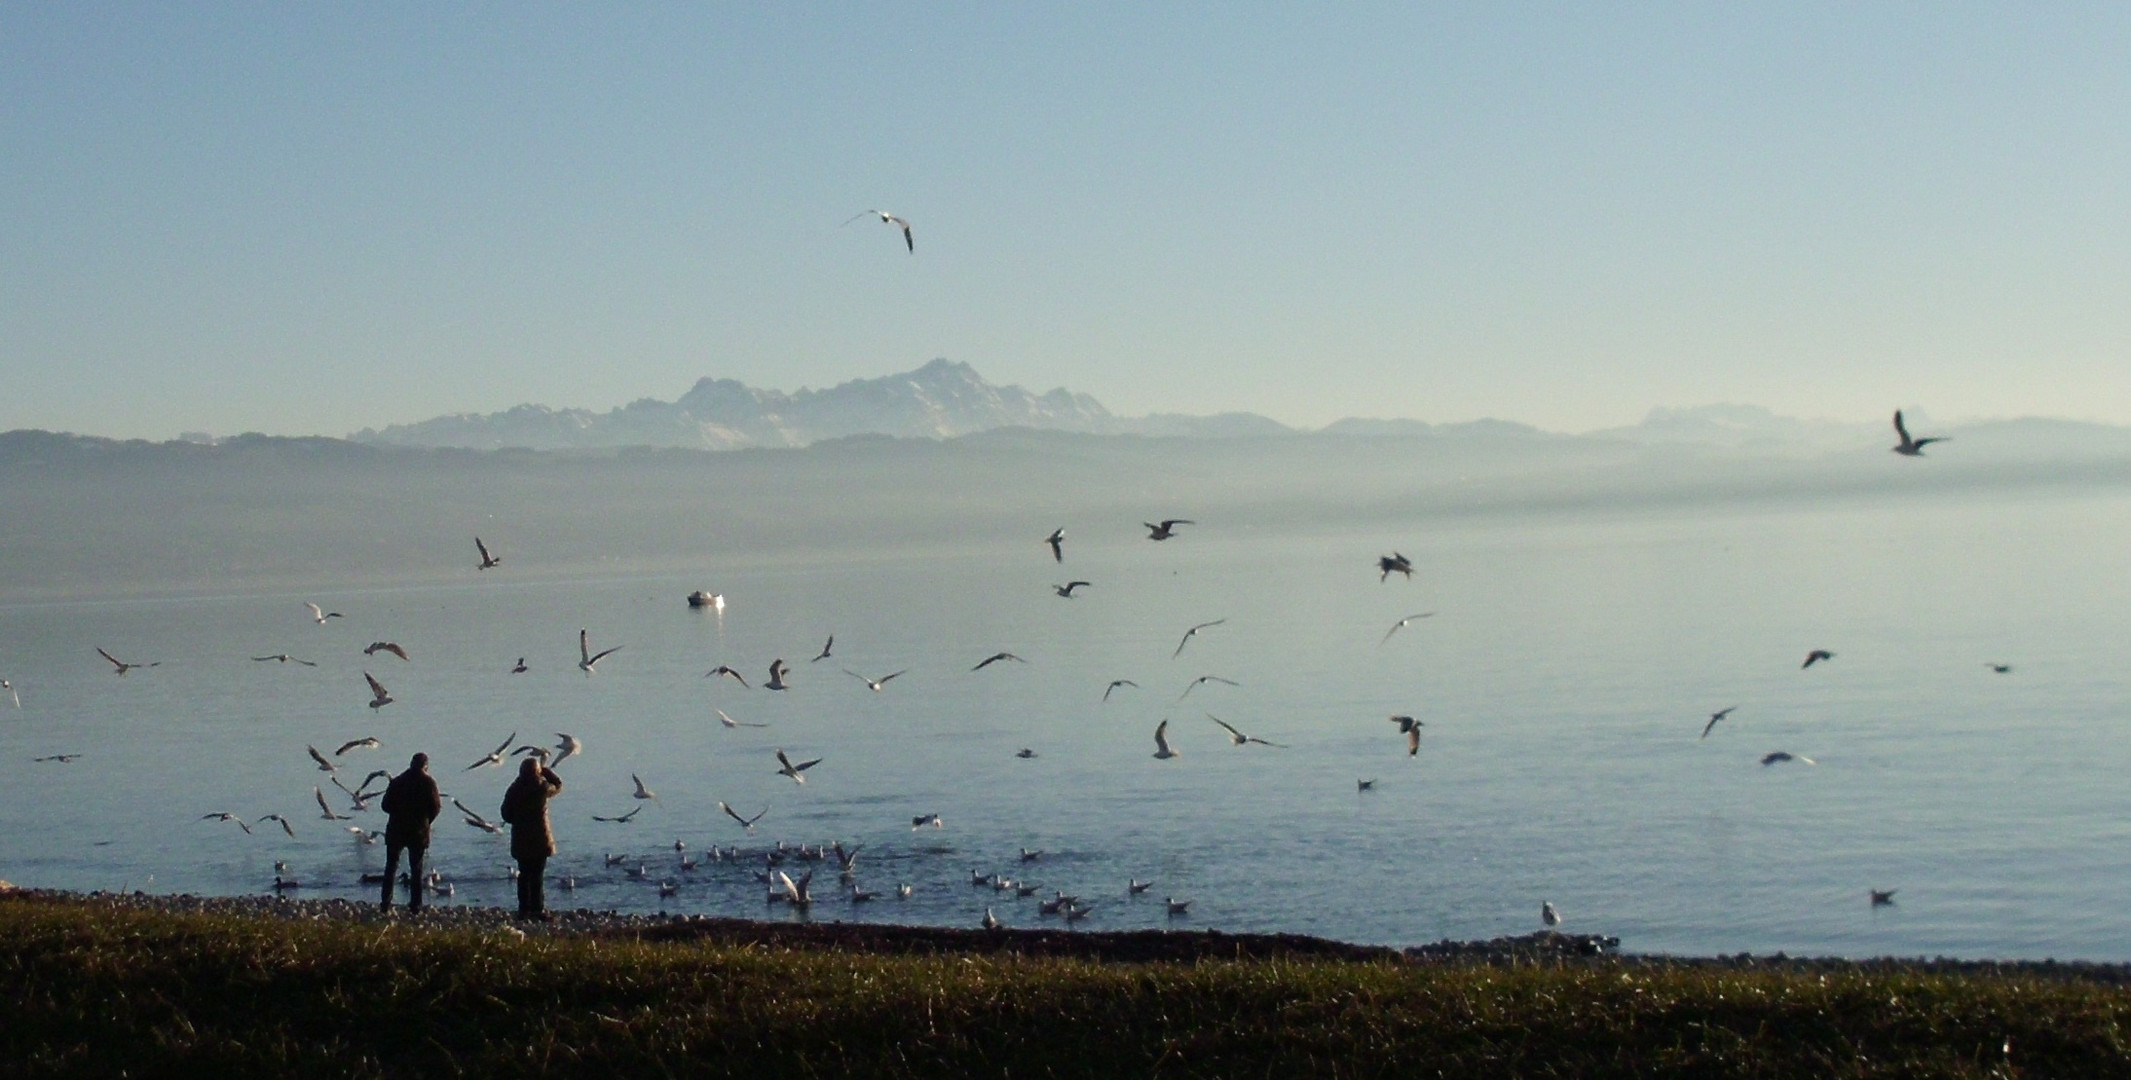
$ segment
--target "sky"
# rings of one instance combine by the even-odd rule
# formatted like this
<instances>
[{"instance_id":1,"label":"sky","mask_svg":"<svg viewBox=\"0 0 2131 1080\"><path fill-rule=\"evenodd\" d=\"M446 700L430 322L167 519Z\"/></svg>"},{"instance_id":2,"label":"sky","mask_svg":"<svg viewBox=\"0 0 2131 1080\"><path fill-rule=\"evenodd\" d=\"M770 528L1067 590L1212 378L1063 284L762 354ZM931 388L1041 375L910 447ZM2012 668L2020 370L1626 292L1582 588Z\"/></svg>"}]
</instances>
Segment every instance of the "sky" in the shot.
<instances>
[{"instance_id":1,"label":"sky","mask_svg":"<svg viewBox=\"0 0 2131 1080\"><path fill-rule=\"evenodd\" d=\"M745 5L0 3L0 426L164 439L185 431L326 434L526 403L605 409L644 397L672 400L705 375L791 391L908 370L938 356L970 363L990 381L1089 392L1116 413L1254 411L1302 427L1353 415L1455 421L1494 416L1572 432L1635 422L1653 407L1743 401L1792 415L1863 421L1903 405L1943 419L2042 415L2131 424L2131 5L1792 3L1560 5L987 4ZM845 221L871 208L908 218L918 250L878 220Z\"/></svg>"}]
</instances>

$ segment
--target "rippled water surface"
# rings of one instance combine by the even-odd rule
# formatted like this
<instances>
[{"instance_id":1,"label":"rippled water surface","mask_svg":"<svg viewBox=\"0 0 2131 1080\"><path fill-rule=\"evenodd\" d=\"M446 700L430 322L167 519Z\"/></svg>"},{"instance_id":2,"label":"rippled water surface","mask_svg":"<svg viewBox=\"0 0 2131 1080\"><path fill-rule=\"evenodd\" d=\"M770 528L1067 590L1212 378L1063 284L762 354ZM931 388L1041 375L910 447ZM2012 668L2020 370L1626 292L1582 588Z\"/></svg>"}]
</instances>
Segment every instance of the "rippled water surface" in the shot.
<instances>
[{"instance_id":1,"label":"rippled water surface","mask_svg":"<svg viewBox=\"0 0 2131 1080\"><path fill-rule=\"evenodd\" d=\"M2131 500L2116 491L1475 521L1458 526L1240 531L1210 519L1161 545L1136 538L1129 523L1072 523L1063 567L1038 543L894 553L834 565L759 552L662 576L550 581L515 565L439 587L0 606L0 674L20 687L20 711L0 700L0 877L39 887L261 892L283 859L311 893L367 895L355 880L383 858L346 829L383 827L376 812L323 821L311 790L327 780L303 752L374 734L384 746L343 757L346 782L426 750L446 791L493 818L510 773L465 767L504 741L584 740L556 803L555 905L793 918L763 903L759 852L777 844L860 843L859 885L913 896L851 905L821 868L812 918L974 925L988 905L1012 925L1041 921L1034 904L969 884L974 869L1091 899L1090 929L1169 925L1160 896L1192 898L1187 925L1402 944L1534 930L1545 899L1576 929L1618 934L1630 950L2131 958L2131 849L2126 651L2131 645ZM446 810L431 860L457 882L457 903L509 903L505 845ZM218 810L289 815L297 836L198 819ZM588 677L576 669L578 627L617 652ZM1378 582L1374 557L1395 548L1414 559L1414 578ZM738 844L745 857L680 871L675 841L693 854ZM799 786L776 773L775 749L821 761ZM1420 716L1427 736L1413 759L1386 716ZM634 808L632 773L658 793L629 824L593 822ZM723 613L687 609L681 597L702 586L729 598ZM1283 747L1232 746L1208 713ZM161 666L115 678L94 648ZM776 657L795 668L787 693L758 688ZM363 671L383 678L398 702L372 712ZM1180 758L1155 761L1153 730L1165 717ZM904 674L875 693L842 670ZM755 689L703 675L720 662L744 670ZM719 799L763 821L748 833L718 811ZM402 643L411 661L360 651L379 638ZM608 852L647 866L641 881L603 864ZM1736 704L1733 715L1699 740L1708 712ZM1894 907L1869 906L1870 887L1899 889ZM1094 583L1067 601L1050 589L1072 578ZM305 599L348 616L313 625ZM912 816L938 812L946 827L912 831ZM288 651L318 668L248 659ZM1147 897L1125 897L1128 878L1155 881ZM969 670L1001 649L1027 659ZM1817 763L1758 764L1779 749ZM1436 611L1381 642L1395 619ZM1223 618L1182 649L1185 627ZM1837 658L1801 671L1813 647Z\"/></svg>"}]
</instances>

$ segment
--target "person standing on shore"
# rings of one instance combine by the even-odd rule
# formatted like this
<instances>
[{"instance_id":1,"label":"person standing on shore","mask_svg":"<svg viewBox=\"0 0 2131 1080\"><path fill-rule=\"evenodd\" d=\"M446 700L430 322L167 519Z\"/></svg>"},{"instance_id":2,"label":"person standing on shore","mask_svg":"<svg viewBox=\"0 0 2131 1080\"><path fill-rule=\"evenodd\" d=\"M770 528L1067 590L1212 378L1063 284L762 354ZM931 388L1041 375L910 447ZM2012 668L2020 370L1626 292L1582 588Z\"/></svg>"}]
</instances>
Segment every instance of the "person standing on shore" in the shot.
<instances>
[{"instance_id":1,"label":"person standing on shore","mask_svg":"<svg viewBox=\"0 0 2131 1080\"><path fill-rule=\"evenodd\" d=\"M562 790L563 782L557 774L535 758L529 757L522 762L519 776L507 790L501 809L501 818L512 827L511 853L521 869L518 884L519 907L518 917L524 919L545 919L543 876L546 861L555 851L547 807L548 801Z\"/></svg>"},{"instance_id":2,"label":"person standing on shore","mask_svg":"<svg viewBox=\"0 0 2131 1080\"><path fill-rule=\"evenodd\" d=\"M418 912L423 909L426 886L423 880L423 863L431 835L432 822L440 814L442 802L437 784L427 772L428 756L422 752L412 755L409 768L390 781L381 801L381 808L388 818L385 834L387 857L380 910L391 909L394 883L401 855L404 850L408 860L409 887L408 911Z\"/></svg>"}]
</instances>

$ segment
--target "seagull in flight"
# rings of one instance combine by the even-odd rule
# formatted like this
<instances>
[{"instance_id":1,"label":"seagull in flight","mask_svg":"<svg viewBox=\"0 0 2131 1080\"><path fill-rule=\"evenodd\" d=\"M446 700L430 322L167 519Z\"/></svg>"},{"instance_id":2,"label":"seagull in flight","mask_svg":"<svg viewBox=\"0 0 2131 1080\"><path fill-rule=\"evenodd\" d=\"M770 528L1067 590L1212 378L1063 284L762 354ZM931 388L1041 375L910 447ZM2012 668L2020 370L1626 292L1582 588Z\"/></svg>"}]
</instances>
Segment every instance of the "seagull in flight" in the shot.
<instances>
[{"instance_id":1,"label":"seagull in flight","mask_svg":"<svg viewBox=\"0 0 2131 1080\"><path fill-rule=\"evenodd\" d=\"M733 719L721 709L714 709L720 719L723 726L730 729L743 727L758 728L765 728L770 725L764 723L740 722Z\"/></svg>"},{"instance_id":2,"label":"seagull in flight","mask_svg":"<svg viewBox=\"0 0 2131 1080\"><path fill-rule=\"evenodd\" d=\"M261 816L258 820L259 822L274 821L282 827L288 837L293 838L294 834L292 826L285 817L277 813L270 813Z\"/></svg>"},{"instance_id":3,"label":"seagull in flight","mask_svg":"<svg viewBox=\"0 0 2131 1080\"><path fill-rule=\"evenodd\" d=\"M626 813L616 816L610 816L592 815L592 819L596 821L614 823L629 823L638 814L642 811L643 807L639 806Z\"/></svg>"},{"instance_id":4,"label":"seagull in flight","mask_svg":"<svg viewBox=\"0 0 2131 1080\"><path fill-rule=\"evenodd\" d=\"M821 660L830 658L835 636L833 633L828 636L822 649L819 654L812 658L810 662L818 662Z\"/></svg>"},{"instance_id":5,"label":"seagull in flight","mask_svg":"<svg viewBox=\"0 0 2131 1080\"><path fill-rule=\"evenodd\" d=\"M767 812L769 808L767 806L761 811L752 817L744 817L723 801L719 801L718 805L721 810L744 828L751 831L755 823L759 821Z\"/></svg>"},{"instance_id":6,"label":"seagull in flight","mask_svg":"<svg viewBox=\"0 0 2131 1080\"><path fill-rule=\"evenodd\" d=\"M1893 424L1900 440L1897 446L1890 449L1903 456L1918 457L1922 456L1922 447L1935 442L1946 441L1946 437L1929 437L1921 439L1913 439L1906 429L1901 411L1897 410L1893 417Z\"/></svg>"},{"instance_id":7,"label":"seagull in flight","mask_svg":"<svg viewBox=\"0 0 2131 1080\"><path fill-rule=\"evenodd\" d=\"M971 671L978 671L996 662L1007 660L1026 663L1024 659L1010 652L1001 651L986 658L973 667Z\"/></svg>"},{"instance_id":8,"label":"seagull in flight","mask_svg":"<svg viewBox=\"0 0 2131 1080\"><path fill-rule=\"evenodd\" d=\"M33 763L71 763L84 756L79 753L65 753L32 758Z\"/></svg>"},{"instance_id":9,"label":"seagull in flight","mask_svg":"<svg viewBox=\"0 0 2131 1080\"><path fill-rule=\"evenodd\" d=\"M1890 906L1894 904L1894 896L1898 889L1883 890L1873 889L1868 889L1871 907Z\"/></svg>"},{"instance_id":10,"label":"seagull in flight","mask_svg":"<svg viewBox=\"0 0 2131 1080\"><path fill-rule=\"evenodd\" d=\"M1234 687L1239 687L1240 683L1226 678L1214 675L1202 675L1191 682L1177 700L1180 702L1196 687L1207 682L1219 682Z\"/></svg>"},{"instance_id":11,"label":"seagull in flight","mask_svg":"<svg viewBox=\"0 0 2131 1080\"><path fill-rule=\"evenodd\" d=\"M397 700L390 696L384 685L369 673L365 671L364 676L370 686L373 696L369 706L373 711Z\"/></svg>"},{"instance_id":12,"label":"seagull in flight","mask_svg":"<svg viewBox=\"0 0 2131 1080\"><path fill-rule=\"evenodd\" d=\"M869 689L875 692L881 691L887 682L905 673L907 669L898 671L882 677L877 680L863 676L846 668L842 669L845 673L866 683Z\"/></svg>"},{"instance_id":13,"label":"seagull in flight","mask_svg":"<svg viewBox=\"0 0 2131 1080\"><path fill-rule=\"evenodd\" d=\"M484 570L499 566L502 560L492 554L483 541L476 535L474 539L480 557L480 561L477 569Z\"/></svg>"},{"instance_id":14,"label":"seagull in flight","mask_svg":"<svg viewBox=\"0 0 2131 1080\"><path fill-rule=\"evenodd\" d=\"M913 816L911 828L914 832L928 825L935 828L944 828L940 814L936 813Z\"/></svg>"},{"instance_id":15,"label":"seagull in flight","mask_svg":"<svg viewBox=\"0 0 2131 1080\"><path fill-rule=\"evenodd\" d=\"M789 689L790 684L785 681L785 676L789 670L781 658L775 658L771 664L768 677L764 685L765 689L776 691L783 691Z\"/></svg>"},{"instance_id":16,"label":"seagull in flight","mask_svg":"<svg viewBox=\"0 0 2131 1080\"><path fill-rule=\"evenodd\" d=\"M467 807L454 797L451 803L464 815L466 824L491 834L499 834L503 831L501 826L490 822L479 814Z\"/></svg>"},{"instance_id":17,"label":"seagull in flight","mask_svg":"<svg viewBox=\"0 0 2131 1080\"><path fill-rule=\"evenodd\" d=\"M1400 629L1417 620L1432 617L1435 613L1431 611L1407 616L1394 623L1380 640L1379 647L1385 644Z\"/></svg>"},{"instance_id":18,"label":"seagull in flight","mask_svg":"<svg viewBox=\"0 0 2131 1080\"><path fill-rule=\"evenodd\" d=\"M1077 588L1084 587L1090 587L1091 583L1087 581L1076 580L1063 585L1053 585L1054 592L1061 598L1072 599Z\"/></svg>"},{"instance_id":19,"label":"seagull in flight","mask_svg":"<svg viewBox=\"0 0 2131 1080\"><path fill-rule=\"evenodd\" d=\"M821 759L815 759L795 764L786 755L781 748L776 750L775 755L781 767L777 772L793 779L796 783L803 784L805 780L803 774L805 770L820 763Z\"/></svg>"},{"instance_id":20,"label":"seagull in flight","mask_svg":"<svg viewBox=\"0 0 2131 1080\"><path fill-rule=\"evenodd\" d=\"M1192 627L1185 632L1171 658L1176 659L1192 639L1201 631L1208 628L1225 624L1228 619L1224 618L1196 625Z\"/></svg>"},{"instance_id":21,"label":"seagull in flight","mask_svg":"<svg viewBox=\"0 0 2131 1080\"><path fill-rule=\"evenodd\" d=\"M317 604L313 602L306 602L305 605L309 610L315 622L320 625L324 624L327 619L336 618L345 618L342 612L326 612Z\"/></svg>"},{"instance_id":22,"label":"seagull in flight","mask_svg":"<svg viewBox=\"0 0 2131 1080\"><path fill-rule=\"evenodd\" d=\"M572 756L581 754L583 748L580 740L573 735L556 732L559 741L556 748L557 752L553 759L548 763L551 768Z\"/></svg>"},{"instance_id":23,"label":"seagull in flight","mask_svg":"<svg viewBox=\"0 0 2131 1080\"><path fill-rule=\"evenodd\" d=\"M404 661L411 659L403 647L396 643L387 641L376 641L363 649L364 655L373 655L381 651L390 653L399 657Z\"/></svg>"},{"instance_id":24,"label":"seagull in flight","mask_svg":"<svg viewBox=\"0 0 2131 1080\"><path fill-rule=\"evenodd\" d=\"M1288 748L1283 744L1278 744L1253 736L1246 735L1227 722L1208 713L1206 717L1226 730L1233 745L1240 747L1253 743L1278 748Z\"/></svg>"},{"instance_id":25,"label":"seagull in flight","mask_svg":"<svg viewBox=\"0 0 2131 1080\"><path fill-rule=\"evenodd\" d=\"M751 687L742 674L737 670L729 666L721 664L705 674L705 678L722 676L731 678L739 683L744 687Z\"/></svg>"},{"instance_id":26,"label":"seagull in flight","mask_svg":"<svg viewBox=\"0 0 2131 1080\"><path fill-rule=\"evenodd\" d=\"M380 747L380 741L375 737L365 737L346 742L337 748L334 754L336 758L343 755L353 749L361 748L376 749Z\"/></svg>"},{"instance_id":27,"label":"seagull in flight","mask_svg":"<svg viewBox=\"0 0 2131 1080\"><path fill-rule=\"evenodd\" d=\"M1065 533L1062 527L1053 530L1043 541L1053 550L1055 562L1062 563L1062 546L1065 539Z\"/></svg>"},{"instance_id":28,"label":"seagull in flight","mask_svg":"<svg viewBox=\"0 0 2131 1080\"><path fill-rule=\"evenodd\" d=\"M1138 688L1140 684L1128 679L1118 679L1110 682L1106 688L1102 700L1106 703L1114 690L1126 686Z\"/></svg>"},{"instance_id":29,"label":"seagull in flight","mask_svg":"<svg viewBox=\"0 0 2131 1080\"><path fill-rule=\"evenodd\" d=\"M1174 527L1180 525L1197 524L1189 519L1166 519L1158 523L1143 522L1143 526L1151 530L1148 539L1155 541L1163 541L1171 538L1175 535Z\"/></svg>"},{"instance_id":30,"label":"seagull in flight","mask_svg":"<svg viewBox=\"0 0 2131 1080\"><path fill-rule=\"evenodd\" d=\"M589 642L588 631L581 628L580 633L580 650L581 658L578 666L589 675L594 672L597 663L606 657L619 650L621 646L612 647L596 654L591 653L589 649Z\"/></svg>"},{"instance_id":31,"label":"seagull in flight","mask_svg":"<svg viewBox=\"0 0 2131 1080\"><path fill-rule=\"evenodd\" d=\"M631 777L635 788L633 797L639 800L649 800L657 798L657 794L647 787L637 774L632 773Z\"/></svg>"},{"instance_id":32,"label":"seagull in flight","mask_svg":"<svg viewBox=\"0 0 2131 1080\"><path fill-rule=\"evenodd\" d=\"M1157 750L1152 756L1158 759L1165 760L1179 756L1171 747L1166 737L1169 721L1165 718L1158 726L1154 736L1157 746Z\"/></svg>"},{"instance_id":33,"label":"seagull in flight","mask_svg":"<svg viewBox=\"0 0 2131 1080\"><path fill-rule=\"evenodd\" d=\"M486 766L493 766L502 764L505 756L517 738L515 731L491 753L468 766L463 771L470 771Z\"/></svg>"},{"instance_id":34,"label":"seagull in flight","mask_svg":"<svg viewBox=\"0 0 2131 1080\"><path fill-rule=\"evenodd\" d=\"M1724 719L1738 707L1732 706L1712 713L1699 738L1705 739L1710 732L1718 722Z\"/></svg>"},{"instance_id":35,"label":"seagull in flight","mask_svg":"<svg viewBox=\"0 0 2131 1080\"><path fill-rule=\"evenodd\" d=\"M1398 715L1389 718L1390 722L1397 724L1401 734L1406 734L1409 756L1417 756L1421 738L1421 729L1425 724L1412 716Z\"/></svg>"},{"instance_id":36,"label":"seagull in flight","mask_svg":"<svg viewBox=\"0 0 2131 1080\"><path fill-rule=\"evenodd\" d=\"M842 224L846 225L869 216L878 216L883 223L900 227L906 242L906 248L914 255L914 240L910 224L904 219L887 211L877 210L868 210L854 216Z\"/></svg>"},{"instance_id":37,"label":"seagull in flight","mask_svg":"<svg viewBox=\"0 0 2131 1080\"><path fill-rule=\"evenodd\" d=\"M337 766L320 753L315 746L307 745L306 749L310 757L317 763L319 771L331 773L337 771Z\"/></svg>"},{"instance_id":38,"label":"seagull in flight","mask_svg":"<svg viewBox=\"0 0 2131 1080\"><path fill-rule=\"evenodd\" d=\"M21 709L21 704L18 692L11 682L4 679L0 679L0 690L6 691L9 695L13 705L17 709Z\"/></svg>"},{"instance_id":39,"label":"seagull in flight","mask_svg":"<svg viewBox=\"0 0 2131 1080\"><path fill-rule=\"evenodd\" d=\"M529 669L526 663L526 658L521 656L509 671L512 674L521 674L526 673Z\"/></svg>"},{"instance_id":40,"label":"seagull in flight","mask_svg":"<svg viewBox=\"0 0 2131 1080\"><path fill-rule=\"evenodd\" d=\"M1822 649L1815 649L1810 651L1800 669L1809 668L1819 661L1831 660L1835 656L1832 652Z\"/></svg>"},{"instance_id":41,"label":"seagull in flight","mask_svg":"<svg viewBox=\"0 0 2131 1080\"><path fill-rule=\"evenodd\" d=\"M1039 755L1031 748L1024 747L1016 751L1015 757L1025 760L1035 758Z\"/></svg>"},{"instance_id":42,"label":"seagull in flight","mask_svg":"<svg viewBox=\"0 0 2131 1080\"><path fill-rule=\"evenodd\" d=\"M100 647L95 650L115 667L115 674L123 676L128 671L135 668L152 668L160 665L160 661L143 664L122 662Z\"/></svg>"},{"instance_id":43,"label":"seagull in flight","mask_svg":"<svg viewBox=\"0 0 2131 1080\"><path fill-rule=\"evenodd\" d=\"M2009 673L2013 670L2012 665L2004 663L1994 662L1987 662L1985 666L1997 674L2005 674ZM6 684L4 680L0 680L0 688L5 688ZM17 703L19 705L19 699Z\"/></svg>"},{"instance_id":44,"label":"seagull in flight","mask_svg":"<svg viewBox=\"0 0 2131 1080\"><path fill-rule=\"evenodd\" d=\"M312 667L319 666L314 662L296 658L286 653L252 657L251 659L256 662L277 661L283 663L294 662L303 666Z\"/></svg>"},{"instance_id":45,"label":"seagull in flight","mask_svg":"<svg viewBox=\"0 0 2131 1080\"><path fill-rule=\"evenodd\" d=\"M330 807L322 793L322 788L314 785L314 796L322 812L322 820L350 820L347 816L336 813Z\"/></svg>"},{"instance_id":46,"label":"seagull in flight","mask_svg":"<svg viewBox=\"0 0 2131 1080\"><path fill-rule=\"evenodd\" d=\"M1394 551L1391 555L1379 557L1378 562L1380 573L1380 583L1388 580L1389 573L1394 572L1402 573L1409 581L1413 571L1411 562L1408 558Z\"/></svg>"},{"instance_id":47,"label":"seagull in flight","mask_svg":"<svg viewBox=\"0 0 2131 1080\"><path fill-rule=\"evenodd\" d=\"M234 822L249 836L252 832L251 826L247 824L240 818L230 812L222 811L203 815L199 821L213 820Z\"/></svg>"},{"instance_id":48,"label":"seagull in flight","mask_svg":"<svg viewBox=\"0 0 2131 1080\"><path fill-rule=\"evenodd\" d=\"M1795 760L1808 765L1818 764L1813 759L1800 755L1796 755L1783 751L1775 751L1764 756L1761 760L1761 764L1765 767L1784 762Z\"/></svg>"}]
</instances>

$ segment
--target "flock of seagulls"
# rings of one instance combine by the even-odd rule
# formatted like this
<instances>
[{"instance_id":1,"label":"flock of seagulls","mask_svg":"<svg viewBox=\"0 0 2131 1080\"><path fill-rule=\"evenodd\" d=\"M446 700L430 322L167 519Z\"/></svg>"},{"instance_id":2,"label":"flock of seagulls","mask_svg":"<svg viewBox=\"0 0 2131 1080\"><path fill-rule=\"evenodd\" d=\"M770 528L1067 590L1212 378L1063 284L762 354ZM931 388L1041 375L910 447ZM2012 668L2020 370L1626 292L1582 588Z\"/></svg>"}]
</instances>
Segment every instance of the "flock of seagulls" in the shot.
<instances>
[{"instance_id":1,"label":"flock of seagulls","mask_svg":"<svg viewBox=\"0 0 2131 1080\"><path fill-rule=\"evenodd\" d=\"M355 751L380 749L380 739L365 736L344 741L328 757L315 746L304 747L313 763L350 800L352 812L364 812L381 793L370 785L391 778L384 770L374 770L353 790L339 780L340 759ZM465 767L462 772L501 766L509 757L534 756L553 765L582 753L582 742L561 732L556 747L518 745L515 731L491 751ZM772 866L757 876L771 885L769 899L803 909L814 902L811 870L796 878L773 868L786 848L782 843L765 857ZM256 824L272 822L293 838L296 830L282 814L268 813L249 823L228 809L204 813L199 820L235 824L248 836ZM1287 745L1258 737L1211 713L1204 714L1234 746L1286 749ZM623 647L618 645L593 652L588 629L580 629L578 667L588 676ZM1425 722L1409 714L1389 717L1404 740L1408 757L1418 757ZM807 771L823 763L820 757L794 762L781 747L775 750L776 773L804 786ZM849 880L858 853L839 844L816 851L835 854L841 864L852 903L876 897ZM1893 451L1913 458L1942 437L1912 438L1899 411L1893 421L1899 440ZM1044 905L1043 914L1059 914L1071 921L1086 917L1090 907L1062 892ZM1380 584L1395 572L1410 580L1415 571L1411 560L1397 551L1377 558ZM1197 524L1192 519L1170 518L1144 523L1149 541L1160 542L1178 537L1177 527ZM1170 720L1164 717L1153 731L1155 760L1172 761L1182 756L1170 740ZM1227 624L1226 617L1193 624L1182 633L1170 657L1177 660L1199 635ZM718 809L745 832L752 832L770 811L767 805L750 816L719 800ZM772 691L788 690L790 670L781 657L772 661L761 688ZM844 667L842 671L877 694L909 670L904 668L876 678ZM494 835L504 830L454 798L450 800L469 827ZM366 658L386 654L410 663L410 652L394 641L376 640L362 650ZM119 675L160 666L160 662L125 662L100 646L95 650ZM973 881L1030 896L1035 887L973 871ZM375 674L365 671L373 711L396 701ZM312 789L322 820L336 822L353 820L330 803L320 785ZM1813 766L1813 758L1778 749L1759 758L1763 767L1792 762ZM1386 645L1400 630L1437 614L1428 610L1400 618L1384 632L1377 645ZM1238 680L1203 673L1185 685L1177 703L1208 682L1239 688ZM481 537L474 538L480 571L498 568L503 561ZM1705 739L1741 706L1733 705L1710 713L1697 739ZM1063 563L1066 532L1061 526L1042 539L1058 565ZM317 667L318 663L283 652L250 657L252 661ZM978 661L969 671L978 672L1001 662L1028 663L1023 657L1000 650ZM744 674L721 663L703 677L726 678L752 690ZM346 615L306 601L310 618L319 626ZM1060 598L1070 599L1094 583L1077 579L1051 588ZM1135 680L1110 679L1101 696L1105 704L1120 690L1141 688ZM659 797L641 777L632 772L633 798L642 802ZM594 821L627 824L643 810L641 803L624 814L591 815ZM1817 647L1807 652L1802 669L1834 660L1835 652ZM912 816L911 830L944 827L939 813ZM900 227L914 252L908 222L879 210L865 213ZM738 721L719 708L716 714L724 728L760 728L768 725ZM1542 923L1551 928L1561 921L1551 901L1541 905ZM1892 904L1895 890L1871 890L1874 907ZM11 682L0 679L0 690L19 709L21 697ZM1166 899L1170 915L1183 916L1191 900ZM830 659L836 640L832 633L811 661ZM368 844L382 835L351 825L348 832ZM56 754L32 759L38 762L70 763L80 754ZM986 906L982 926L1001 926L992 908ZM1376 778L1357 778L1357 792L1374 790ZM1128 896L1140 895L1151 883L1129 882ZM1999 675L2012 671L2011 665L1992 661L1988 666ZM522 656L509 671L518 675L529 670ZM899 882L895 895L906 898L912 886ZM661 896L672 896L672 881L660 882ZM1023 861L1037 861L1043 853L1024 850ZM1015 756L1026 759L1038 756L1024 746ZM277 878L277 887L295 887L295 882ZM684 856L684 870L700 864ZM723 859L722 851L713 846L712 857ZM793 849L804 859L808 848Z\"/></svg>"}]
</instances>

